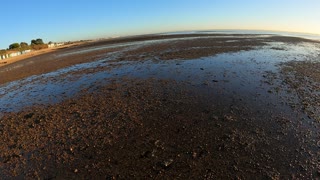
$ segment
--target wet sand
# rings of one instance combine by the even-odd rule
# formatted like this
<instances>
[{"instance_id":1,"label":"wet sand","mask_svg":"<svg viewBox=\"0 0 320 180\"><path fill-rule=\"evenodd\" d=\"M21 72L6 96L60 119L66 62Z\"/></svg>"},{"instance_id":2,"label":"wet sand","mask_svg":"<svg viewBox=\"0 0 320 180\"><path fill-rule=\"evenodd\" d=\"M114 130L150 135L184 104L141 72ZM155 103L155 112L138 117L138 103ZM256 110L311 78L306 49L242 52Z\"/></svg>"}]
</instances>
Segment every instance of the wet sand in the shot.
<instances>
[{"instance_id":1,"label":"wet sand","mask_svg":"<svg viewBox=\"0 0 320 180\"><path fill-rule=\"evenodd\" d=\"M315 179L320 177L319 149L320 145L318 100L311 98L319 93L318 53L319 43L299 38L250 35L178 35L165 37L161 36L152 36L103 41L63 50L26 60L0 68L1 80L0 97L10 108L1 108L0 134L2 138L0 145L0 175L6 178L46 178L50 179L73 178L139 179L143 178L220 179L246 179L250 178L267 179ZM27 96L31 96L29 105L25 103ZM47 101L37 101L37 97L43 100L49 97ZM22 106L12 106L10 100L16 104ZM6 96L10 91L13 96ZM85 63L74 67L71 65Z\"/></svg>"}]
</instances>

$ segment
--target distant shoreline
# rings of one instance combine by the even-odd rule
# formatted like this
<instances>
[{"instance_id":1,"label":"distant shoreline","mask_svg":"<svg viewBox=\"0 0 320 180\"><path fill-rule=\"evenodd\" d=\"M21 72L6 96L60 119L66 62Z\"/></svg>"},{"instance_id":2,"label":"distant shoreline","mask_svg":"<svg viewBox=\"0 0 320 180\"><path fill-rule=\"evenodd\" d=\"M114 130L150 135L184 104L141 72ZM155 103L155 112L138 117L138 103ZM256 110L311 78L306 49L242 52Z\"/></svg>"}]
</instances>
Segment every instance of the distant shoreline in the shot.
<instances>
[{"instance_id":1,"label":"distant shoreline","mask_svg":"<svg viewBox=\"0 0 320 180\"><path fill-rule=\"evenodd\" d=\"M108 43L106 44L115 43L130 42L135 41L152 40L168 38L192 37L195 36L229 36L235 35L240 36L249 35L256 36L260 35L281 36L294 37L306 39L314 41L320 41L320 35L312 34L301 33L287 32L269 31L247 30L206 30L204 31L186 31L168 32L153 34L149 34L129 36L95 40L87 42L79 42L51 48L34 51L30 53L24 54L19 56L8 58L9 59L0 60L0 67L2 67L19 61L39 55L66 48L82 45L89 43L89 44L94 43L94 45L99 45L103 43Z\"/></svg>"}]
</instances>

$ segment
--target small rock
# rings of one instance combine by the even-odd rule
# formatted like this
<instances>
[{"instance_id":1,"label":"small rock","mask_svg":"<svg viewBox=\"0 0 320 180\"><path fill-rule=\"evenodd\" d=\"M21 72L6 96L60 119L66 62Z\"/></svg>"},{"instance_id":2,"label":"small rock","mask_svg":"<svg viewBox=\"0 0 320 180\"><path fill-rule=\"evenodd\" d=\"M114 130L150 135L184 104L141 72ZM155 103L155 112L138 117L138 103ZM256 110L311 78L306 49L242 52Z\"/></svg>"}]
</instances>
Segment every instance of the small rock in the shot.
<instances>
[{"instance_id":1,"label":"small rock","mask_svg":"<svg viewBox=\"0 0 320 180\"><path fill-rule=\"evenodd\" d=\"M173 163L173 159L169 159L169 160L163 162L164 167L167 168Z\"/></svg>"},{"instance_id":2,"label":"small rock","mask_svg":"<svg viewBox=\"0 0 320 180\"><path fill-rule=\"evenodd\" d=\"M237 166L234 165L233 168L236 172L237 171L239 170Z\"/></svg>"},{"instance_id":3,"label":"small rock","mask_svg":"<svg viewBox=\"0 0 320 180\"><path fill-rule=\"evenodd\" d=\"M156 147L160 146L160 140L156 140L154 144L156 145L154 146L158 146Z\"/></svg>"},{"instance_id":4,"label":"small rock","mask_svg":"<svg viewBox=\"0 0 320 180\"><path fill-rule=\"evenodd\" d=\"M225 120L230 121L236 121L235 117L231 115L225 115L224 118Z\"/></svg>"},{"instance_id":5,"label":"small rock","mask_svg":"<svg viewBox=\"0 0 320 180\"><path fill-rule=\"evenodd\" d=\"M38 119L37 119L33 122L36 124L38 124L42 121Z\"/></svg>"},{"instance_id":6,"label":"small rock","mask_svg":"<svg viewBox=\"0 0 320 180\"><path fill-rule=\"evenodd\" d=\"M30 114L26 114L24 117L25 119L29 119L33 117L34 113L28 113Z\"/></svg>"},{"instance_id":7,"label":"small rock","mask_svg":"<svg viewBox=\"0 0 320 180\"><path fill-rule=\"evenodd\" d=\"M196 158L197 157L197 153L195 152L193 152L192 155L193 158Z\"/></svg>"},{"instance_id":8,"label":"small rock","mask_svg":"<svg viewBox=\"0 0 320 180\"><path fill-rule=\"evenodd\" d=\"M76 169L75 168L74 173L77 173L78 171L78 169Z\"/></svg>"},{"instance_id":9,"label":"small rock","mask_svg":"<svg viewBox=\"0 0 320 180\"><path fill-rule=\"evenodd\" d=\"M302 165L299 166L299 167L301 171L307 171L306 167Z\"/></svg>"},{"instance_id":10,"label":"small rock","mask_svg":"<svg viewBox=\"0 0 320 180\"><path fill-rule=\"evenodd\" d=\"M147 151L143 152L140 156L140 158L148 158L152 156L152 152L150 151Z\"/></svg>"},{"instance_id":11,"label":"small rock","mask_svg":"<svg viewBox=\"0 0 320 180\"><path fill-rule=\"evenodd\" d=\"M213 115L212 118L214 120L219 120L219 117L215 115Z\"/></svg>"}]
</instances>

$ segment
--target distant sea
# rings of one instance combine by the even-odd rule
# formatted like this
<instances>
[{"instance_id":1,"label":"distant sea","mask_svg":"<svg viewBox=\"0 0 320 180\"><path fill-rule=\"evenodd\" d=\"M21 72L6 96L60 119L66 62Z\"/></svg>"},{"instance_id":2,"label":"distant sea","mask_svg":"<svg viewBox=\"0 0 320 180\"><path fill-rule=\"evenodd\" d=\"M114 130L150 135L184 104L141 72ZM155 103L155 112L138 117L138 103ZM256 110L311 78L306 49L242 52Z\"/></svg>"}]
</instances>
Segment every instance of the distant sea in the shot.
<instances>
[{"instance_id":1,"label":"distant sea","mask_svg":"<svg viewBox=\"0 0 320 180\"><path fill-rule=\"evenodd\" d=\"M162 34L170 35L179 34L262 34L275 35L288 36L305 38L307 39L320 40L320 35L315 34L303 33L288 32L276 31L267 31L249 30L209 30L203 31L199 30L201 31L179 31L175 32L159 33Z\"/></svg>"}]
</instances>

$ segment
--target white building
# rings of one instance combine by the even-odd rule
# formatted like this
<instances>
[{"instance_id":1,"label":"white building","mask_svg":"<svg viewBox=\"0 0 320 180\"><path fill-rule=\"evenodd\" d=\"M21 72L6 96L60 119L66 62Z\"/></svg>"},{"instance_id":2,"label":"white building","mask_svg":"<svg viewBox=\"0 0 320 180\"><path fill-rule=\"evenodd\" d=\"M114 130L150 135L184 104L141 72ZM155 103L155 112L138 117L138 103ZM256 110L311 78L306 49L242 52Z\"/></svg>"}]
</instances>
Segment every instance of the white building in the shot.
<instances>
[{"instance_id":1,"label":"white building","mask_svg":"<svg viewBox=\"0 0 320 180\"><path fill-rule=\"evenodd\" d=\"M31 52L33 50L27 50L19 51L9 50L11 51L6 51L5 54L1 54L0 56L0 60L2 60L12 57L14 57L24 54Z\"/></svg>"},{"instance_id":2,"label":"white building","mask_svg":"<svg viewBox=\"0 0 320 180\"><path fill-rule=\"evenodd\" d=\"M10 57L9 56L8 54L3 54L1 55L0 56L0 60L2 60Z\"/></svg>"},{"instance_id":3,"label":"white building","mask_svg":"<svg viewBox=\"0 0 320 180\"><path fill-rule=\"evenodd\" d=\"M51 48L61 46L65 44L63 43L51 43L47 45L49 46L47 47Z\"/></svg>"},{"instance_id":4,"label":"white building","mask_svg":"<svg viewBox=\"0 0 320 180\"><path fill-rule=\"evenodd\" d=\"M11 51L7 54L9 54L9 57L15 57L21 55L21 52L17 51Z\"/></svg>"},{"instance_id":5,"label":"white building","mask_svg":"<svg viewBox=\"0 0 320 180\"><path fill-rule=\"evenodd\" d=\"M50 43L52 44L48 44L48 48L52 48L55 47L55 43Z\"/></svg>"},{"instance_id":6,"label":"white building","mask_svg":"<svg viewBox=\"0 0 320 180\"><path fill-rule=\"evenodd\" d=\"M21 51L21 54L25 54L31 52L30 48L29 50L27 50Z\"/></svg>"}]
</instances>

